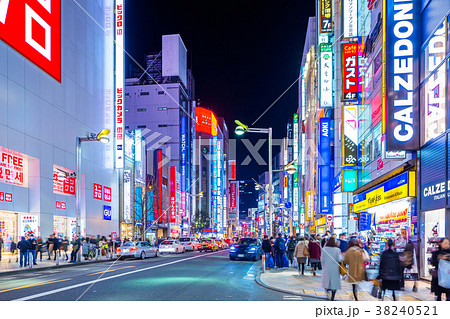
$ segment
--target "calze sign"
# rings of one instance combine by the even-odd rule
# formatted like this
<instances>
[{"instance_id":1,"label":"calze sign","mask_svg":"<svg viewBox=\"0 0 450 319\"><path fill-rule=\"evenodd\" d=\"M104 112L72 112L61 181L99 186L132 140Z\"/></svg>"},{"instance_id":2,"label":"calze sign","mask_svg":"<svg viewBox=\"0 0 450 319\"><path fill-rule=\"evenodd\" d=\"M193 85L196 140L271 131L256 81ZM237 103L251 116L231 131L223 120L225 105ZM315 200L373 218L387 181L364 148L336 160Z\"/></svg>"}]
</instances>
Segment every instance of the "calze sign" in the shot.
<instances>
[{"instance_id":1,"label":"calze sign","mask_svg":"<svg viewBox=\"0 0 450 319\"><path fill-rule=\"evenodd\" d=\"M10 46L40 68L61 83L61 5L60 0L0 0L0 38Z\"/></svg>"},{"instance_id":2,"label":"calze sign","mask_svg":"<svg viewBox=\"0 0 450 319\"><path fill-rule=\"evenodd\" d=\"M421 33L420 20L420 2L416 0L385 0L385 6L383 21L386 23L383 36L385 41L383 62L385 81L383 89L387 112L384 117L384 125L387 141L387 150L416 150L419 146L419 66L420 46L419 41Z\"/></svg>"}]
</instances>

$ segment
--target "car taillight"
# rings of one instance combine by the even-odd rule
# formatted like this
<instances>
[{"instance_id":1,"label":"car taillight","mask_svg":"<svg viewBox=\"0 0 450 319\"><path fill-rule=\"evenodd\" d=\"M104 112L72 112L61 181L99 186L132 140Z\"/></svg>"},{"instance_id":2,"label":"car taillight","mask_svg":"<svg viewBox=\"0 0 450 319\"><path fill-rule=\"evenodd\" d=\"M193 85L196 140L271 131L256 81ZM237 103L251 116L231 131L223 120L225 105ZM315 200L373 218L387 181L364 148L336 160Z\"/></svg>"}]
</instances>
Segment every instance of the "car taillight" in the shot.
<instances>
[{"instance_id":1,"label":"car taillight","mask_svg":"<svg viewBox=\"0 0 450 319\"><path fill-rule=\"evenodd\" d=\"M117 248L116 251L119 252L122 250L119 248Z\"/></svg>"},{"instance_id":2,"label":"car taillight","mask_svg":"<svg viewBox=\"0 0 450 319\"><path fill-rule=\"evenodd\" d=\"M137 249L137 247L134 247L130 248L130 251L136 251Z\"/></svg>"}]
</instances>

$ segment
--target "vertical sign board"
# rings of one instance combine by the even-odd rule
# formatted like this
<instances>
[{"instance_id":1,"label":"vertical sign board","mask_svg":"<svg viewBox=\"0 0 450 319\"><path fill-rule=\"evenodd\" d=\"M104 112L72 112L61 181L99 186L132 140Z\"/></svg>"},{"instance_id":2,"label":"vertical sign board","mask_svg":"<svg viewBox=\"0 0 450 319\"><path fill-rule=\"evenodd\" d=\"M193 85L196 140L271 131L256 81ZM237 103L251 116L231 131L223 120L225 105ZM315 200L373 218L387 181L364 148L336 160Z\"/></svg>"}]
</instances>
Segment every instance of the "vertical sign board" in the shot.
<instances>
[{"instance_id":1,"label":"vertical sign board","mask_svg":"<svg viewBox=\"0 0 450 319\"><path fill-rule=\"evenodd\" d=\"M18 152L4 147L0 146L0 182L13 185L24 187L28 188L28 160L24 154Z\"/></svg>"},{"instance_id":2,"label":"vertical sign board","mask_svg":"<svg viewBox=\"0 0 450 319\"><path fill-rule=\"evenodd\" d=\"M330 43L321 43L320 46L320 108L331 108L333 105L333 77L332 46L334 46Z\"/></svg>"},{"instance_id":3,"label":"vertical sign board","mask_svg":"<svg viewBox=\"0 0 450 319\"><path fill-rule=\"evenodd\" d=\"M187 139L186 116L182 116L180 120L180 135L181 141L180 146L181 150L181 158L180 169L181 179L180 183L181 189L181 206L182 216L183 218L186 214L186 171L187 149Z\"/></svg>"},{"instance_id":4,"label":"vertical sign board","mask_svg":"<svg viewBox=\"0 0 450 319\"><path fill-rule=\"evenodd\" d=\"M342 110L343 114L342 117L343 133L344 141L342 144L342 157L344 166L350 166L358 164L358 130L357 105L343 105Z\"/></svg>"},{"instance_id":5,"label":"vertical sign board","mask_svg":"<svg viewBox=\"0 0 450 319\"><path fill-rule=\"evenodd\" d=\"M320 0L320 33L332 33L333 31L332 7L332 1L330 0Z\"/></svg>"},{"instance_id":6,"label":"vertical sign board","mask_svg":"<svg viewBox=\"0 0 450 319\"><path fill-rule=\"evenodd\" d=\"M330 127L330 118L320 118L319 128L320 132L319 139L319 152L320 156L318 166L319 164L319 181L320 211L321 214L326 214L330 212L330 208L331 172L331 168L330 166L331 162Z\"/></svg>"},{"instance_id":7,"label":"vertical sign board","mask_svg":"<svg viewBox=\"0 0 450 319\"><path fill-rule=\"evenodd\" d=\"M293 220L298 222L299 208L299 175L297 169L293 176ZM293 134L293 160L294 158L296 168L298 168L298 163L299 141L299 117L298 113L294 113Z\"/></svg>"},{"instance_id":8,"label":"vertical sign board","mask_svg":"<svg viewBox=\"0 0 450 319\"><path fill-rule=\"evenodd\" d=\"M237 201L236 194L236 181L230 181L230 208L236 208L236 199Z\"/></svg>"},{"instance_id":9,"label":"vertical sign board","mask_svg":"<svg viewBox=\"0 0 450 319\"><path fill-rule=\"evenodd\" d=\"M0 0L0 39L1 39L35 65L59 82L61 82L61 0Z\"/></svg>"},{"instance_id":10,"label":"vertical sign board","mask_svg":"<svg viewBox=\"0 0 450 319\"><path fill-rule=\"evenodd\" d=\"M230 172L229 173L229 179L232 180L236 180L236 160L229 160L228 163Z\"/></svg>"},{"instance_id":11,"label":"vertical sign board","mask_svg":"<svg viewBox=\"0 0 450 319\"><path fill-rule=\"evenodd\" d=\"M105 205L103 207L103 219L106 220L111 220L112 215L111 212L111 206Z\"/></svg>"},{"instance_id":12,"label":"vertical sign board","mask_svg":"<svg viewBox=\"0 0 450 319\"><path fill-rule=\"evenodd\" d=\"M116 168L124 168L124 99L124 52L123 54L124 46L124 0L116 0L115 17L115 67L116 73L115 77L116 91L116 101L115 124L115 158Z\"/></svg>"},{"instance_id":13,"label":"vertical sign board","mask_svg":"<svg viewBox=\"0 0 450 319\"><path fill-rule=\"evenodd\" d=\"M170 177L169 175L170 180L169 184L170 192L170 201L169 218L169 222L171 223L175 223L176 221L176 170L175 166L171 166L170 169Z\"/></svg>"},{"instance_id":14,"label":"vertical sign board","mask_svg":"<svg viewBox=\"0 0 450 319\"><path fill-rule=\"evenodd\" d=\"M355 37L357 36L358 24L357 17L358 19L358 11L357 4L358 0L343 0L343 38L348 38Z\"/></svg>"},{"instance_id":15,"label":"vertical sign board","mask_svg":"<svg viewBox=\"0 0 450 319\"><path fill-rule=\"evenodd\" d=\"M217 210L218 184L218 173L217 152L217 140L218 142L217 136L214 136L212 140L213 140L212 155L213 160L212 161L212 173L213 171L212 178L213 191L212 202L212 206L213 210L212 213L213 229L216 229L217 223Z\"/></svg>"},{"instance_id":16,"label":"vertical sign board","mask_svg":"<svg viewBox=\"0 0 450 319\"><path fill-rule=\"evenodd\" d=\"M126 222L131 222L131 183L132 171L130 170L124 170L123 175L123 204L123 220Z\"/></svg>"},{"instance_id":17,"label":"vertical sign board","mask_svg":"<svg viewBox=\"0 0 450 319\"><path fill-rule=\"evenodd\" d=\"M221 188L222 182L222 159L221 140L218 140L217 143L217 155L216 153L217 159L218 170L217 185L218 190L217 211L217 230L220 234L222 230L222 186Z\"/></svg>"},{"instance_id":18,"label":"vertical sign board","mask_svg":"<svg viewBox=\"0 0 450 319\"><path fill-rule=\"evenodd\" d=\"M342 101L358 101L358 45L355 41L354 43L343 43L342 46Z\"/></svg>"},{"instance_id":19,"label":"vertical sign board","mask_svg":"<svg viewBox=\"0 0 450 319\"><path fill-rule=\"evenodd\" d=\"M384 32L385 46L384 66L385 86L383 91L387 107L382 110L387 113L383 116L383 122L386 134L387 150L417 150L420 144L419 135L419 67L420 45L419 41L421 32L420 23L420 0L386 0L383 9L383 20L385 24Z\"/></svg>"}]
</instances>

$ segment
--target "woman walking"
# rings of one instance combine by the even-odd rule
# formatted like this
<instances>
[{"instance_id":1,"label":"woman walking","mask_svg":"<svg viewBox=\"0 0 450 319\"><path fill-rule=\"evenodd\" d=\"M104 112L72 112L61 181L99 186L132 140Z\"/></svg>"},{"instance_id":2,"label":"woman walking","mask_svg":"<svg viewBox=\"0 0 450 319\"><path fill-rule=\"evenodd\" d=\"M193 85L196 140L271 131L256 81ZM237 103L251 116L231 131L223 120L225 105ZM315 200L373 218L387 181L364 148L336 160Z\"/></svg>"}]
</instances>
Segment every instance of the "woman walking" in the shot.
<instances>
[{"instance_id":1,"label":"woman walking","mask_svg":"<svg viewBox=\"0 0 450 319\"><path fill-rule=\"evenodd\" d=\"M400 282L403 276L401 267L400 262L399 254L392 249L394 244L391 238L387 243L388 249L381 254L380 261L379 274L378 278L382 280L382 287L383 297L384 297L386 290L392 290L392 297L395 302L395 290L400 290Z\"/></svg>"},{"instance_id":2,"label":"woman walking","mask_svg":"<svg viewBox=\"0 0 450 319\"><path fill-rule=\"evenodd\" d=\"M315 235L311 235L310 240L308 244L308 249L310 254L309 258L310 258L313 276L316 276L316 272L321 256L321 249L320 242L316 239Z\"/></svg>"},{"instance_id":3,"label":"woman walking","mask_svg":"<svg viewBox=\"0 0 450 319\"><path fill-rule=\"evenodd\" d=\"M433 252L431 259L432 264L435 268L433 274L431 284L431 292L434 292L436 296L436 301L442 301L441 296L444 292L446 295L446 300L450 302L450 289L440 286L439 285L439 273L438 269L440 259L450 261L450 240L447 238L442 238L439 243L439 246L438 250Z\"/></svg>"},{"instance_id":4,"label":"woman walking","mask_svg":"<svg viewBox=\"0 0 450 319\"><path fill-rule=\"evenodd\" d=\"M348 272L347 281L352 284L353 295L356 302L358 301L357 294L357 284L365 279L365 271L364 262L368 261L364 252L359 246L356 240L353 239L348 243L346 252L344 256L344 264L349 265Z\"/></svg>"},{"instance_id":5,"label":"woman walking","mask_svg":"<svg viewBox=\"0 0 450 319\"><path fill-rule=\"evenodd\" d=\"M334 301L337 289L341 289L341 282L339 268L339 262L342 260L341 251L337 246L337 243L334 237L330 237L325 244L323 251L321 255L321 261L323 269L322 272L321 286L327 291L331 291L331 301Z\"/></svg>"},{"instance_id":6,"label":"woman walking","mask_svg":"<svg viewBox=\"0 0 450 319\"><path fill-rule=\"evenodd\" d=\"M296 258L297 259L299 274L304 275L305 265L306 261L306 257L304 253L305 252L305 248L308 249L307 243L304 238L305 237L300 237L299 241L295 247L294 254L294 258Z\"/></svg>"}]
</instances>

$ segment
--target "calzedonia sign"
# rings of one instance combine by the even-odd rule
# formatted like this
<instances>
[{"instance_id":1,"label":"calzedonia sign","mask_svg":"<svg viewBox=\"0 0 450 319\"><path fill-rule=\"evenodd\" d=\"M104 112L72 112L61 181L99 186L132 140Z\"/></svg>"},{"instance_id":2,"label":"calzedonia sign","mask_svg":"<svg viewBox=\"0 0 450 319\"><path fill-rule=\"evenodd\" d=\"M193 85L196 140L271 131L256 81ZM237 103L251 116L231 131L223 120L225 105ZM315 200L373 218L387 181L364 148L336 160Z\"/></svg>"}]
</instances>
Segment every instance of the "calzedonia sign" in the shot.
<instances>
[{"instance_id":1,"label":"calzedonia sign","mask_svg":"<svg viewBox=\"0 0 450 319\"><path fill-rule=\"evenodd\" d=\"M387 107L383 109L383 126L387 141L387 150L417 150L419 145L419 66L420 46L419 42L420 32L420 0L385 0L383 12L385 27L383 32L384 44L383 67L384 71L383 94L384 99L383 105L387 103Z\"/></svg>"}]
</instances>

